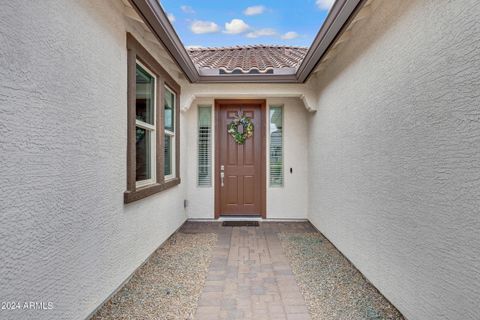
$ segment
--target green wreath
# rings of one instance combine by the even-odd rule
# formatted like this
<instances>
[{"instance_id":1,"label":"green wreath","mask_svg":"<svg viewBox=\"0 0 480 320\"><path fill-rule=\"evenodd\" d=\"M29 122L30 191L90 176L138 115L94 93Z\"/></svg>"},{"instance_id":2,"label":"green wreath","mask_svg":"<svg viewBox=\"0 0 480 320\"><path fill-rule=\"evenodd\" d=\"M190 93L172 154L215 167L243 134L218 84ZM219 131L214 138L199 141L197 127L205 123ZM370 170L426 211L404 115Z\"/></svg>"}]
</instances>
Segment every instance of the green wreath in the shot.
<instances>
[{"instance_id":1,"label":"green wreath","mask_svg":"<svg viewBox=\"0 0 480 320\"><path fill-rule=\"evenodd\" d=\"M227 127L227 131L234 139L237 144L244 144L246 140L252 136L254 131L254 126L250 119L244 115L237 115L237 117L229 123ZM241 125L243 126L243 133L240 133L237 128Z\"/></svg>"}]
</instances>

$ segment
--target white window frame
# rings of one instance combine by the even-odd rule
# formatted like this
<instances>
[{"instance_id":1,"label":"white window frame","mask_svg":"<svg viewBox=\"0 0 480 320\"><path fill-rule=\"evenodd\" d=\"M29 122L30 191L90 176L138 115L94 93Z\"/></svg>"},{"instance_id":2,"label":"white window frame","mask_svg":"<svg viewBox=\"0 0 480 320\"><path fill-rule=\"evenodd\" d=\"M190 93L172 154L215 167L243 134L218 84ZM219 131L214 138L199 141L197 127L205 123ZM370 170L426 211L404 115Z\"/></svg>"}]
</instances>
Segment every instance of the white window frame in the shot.
<instances>
[{"instance_id":1,"label":"white window frame","mask_svg":"<svg viewBox=\"0 0 480 320\"><path fill-rule=\"evenodd\" d=\"M285 136L285 108L283 104L274 104L269 106L268 111L268 138L269 142L268 151L268 178L269 188L285 188L285 140L284 142ZM282 177L282 185L272 185L271 180L271 156L270 152L271 152L272 139L270 130L271 130L271 108L277 108L281 109L282 115L282 135L281 139L282 151L282 167L281 171Z\"/></svg>"},{"instance_id":2,"label":"white window frame","mask_svg":"<svg viewBox=\"0 0 480 320\"><path fill-rule=\"evenodd\" d=\"M196 154L197 158L196 168L197 186L199 188L211 188L213 184L213 167L212 169L213 161L213 151L214 129L214 110L211 104L198 104L197 107L197 150ZM199 174L200 170L198 156L199 158L200 142L199 138L200 130L200 108L210 108L210 135L208 143L209 143L209 149L208 151L210 159L209 160L209 183L203 185L200 183Z\"/></svg>"},{"instance_id":3,"label":"white window frame","mask_svg":"<svg viewBox=\"0 0 480 320\"><path fill-rule=\"evenodd\" d=\"M173 108L172 113L174 130L172 131L164 129L164 135L171 138L171 143L170 143L172 150L170 151L171 157L171 175L164 175L164 181L168 181L176 178L176 134L177 127L176 122L177 121L176 116L176 95L175 91L171 89L168 85L164 85L164 89L168 91L173 94ZM163 112L165 112L165 107L163 104Z\"/></svg>"},{"instance_id":4,"label":"white window frame","mask_svg":"<svg viewBox=\"0 0 480 320\"><path fill-rule=\"evenodd\" d=\"M152 76L154 80L154 88L153 111L153 125L136 119L136 128L138 127L150 132L151 139L150 140L151 160L150 158L151 172L151 178L146 180L136 181L136 187L139 188L147 186L153 184L155 184L157 180L156 175L156 169L157 165L156 156L156 137L157 133L156 129L157 101L157 87L158 81L157 76L153 72L137 59L135 64L138 65Z\"/></svg>"}]
</instances>

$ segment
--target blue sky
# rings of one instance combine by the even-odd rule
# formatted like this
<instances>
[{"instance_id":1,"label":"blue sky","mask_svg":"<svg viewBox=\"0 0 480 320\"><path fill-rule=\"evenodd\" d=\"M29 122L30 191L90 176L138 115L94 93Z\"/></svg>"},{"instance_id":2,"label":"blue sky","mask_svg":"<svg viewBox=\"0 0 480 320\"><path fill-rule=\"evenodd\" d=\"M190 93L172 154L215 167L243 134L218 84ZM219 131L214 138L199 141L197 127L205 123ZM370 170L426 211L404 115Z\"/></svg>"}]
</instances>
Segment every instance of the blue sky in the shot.
<instances>
[{"instance_id":1,"label":"blue sky","mask_svg":"<svg viewBox=\"0 0 480 320\"><path fill-rule=\"evenodd\" d=\"M226 46L256 44L265 44L269 45L276 44L298 46L309 46L323 23L334 0L299 0L295 1L277 0L242 1L220 0L159 0L185 46Z\"/></svg>"}]
</instances>

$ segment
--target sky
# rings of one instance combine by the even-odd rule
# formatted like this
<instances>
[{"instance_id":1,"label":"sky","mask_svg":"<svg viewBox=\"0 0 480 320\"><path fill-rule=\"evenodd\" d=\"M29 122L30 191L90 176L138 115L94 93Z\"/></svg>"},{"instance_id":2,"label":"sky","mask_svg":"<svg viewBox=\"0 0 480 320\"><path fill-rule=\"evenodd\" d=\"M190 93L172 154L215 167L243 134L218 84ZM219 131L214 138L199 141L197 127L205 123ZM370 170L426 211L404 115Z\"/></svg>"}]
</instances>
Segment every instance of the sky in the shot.
<instances>
[{"instance_id":1,"label":"sky","mask_svg":"<svg viewBox=\"0 0 480 320\"><path fill-rule=\"evenodd\" d=\"M266 0L250 1L236 0L159 0L162 6L183 43L187 47L217 47L256 44L302 46L309 47L318 32L335 0Z\"/></svg>"}]
</instances>

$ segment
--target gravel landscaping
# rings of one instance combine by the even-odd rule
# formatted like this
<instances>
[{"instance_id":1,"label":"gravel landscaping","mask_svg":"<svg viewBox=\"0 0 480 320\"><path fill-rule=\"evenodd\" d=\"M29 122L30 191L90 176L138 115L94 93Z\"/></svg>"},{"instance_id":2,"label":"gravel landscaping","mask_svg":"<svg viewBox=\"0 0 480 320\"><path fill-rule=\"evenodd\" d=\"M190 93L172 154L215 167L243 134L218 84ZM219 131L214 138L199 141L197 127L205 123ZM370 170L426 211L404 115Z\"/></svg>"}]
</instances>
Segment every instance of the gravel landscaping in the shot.
<instances>
[{"instance_id":1,"label":"gravel landscaping","mask_svg":"<svg viewBox=\"0 0 480 320\"><path fill-rule=\"evenodd\" d=\"M283 248L288 258L297 282L307 303L312 319L332 320L379 319L405 319L362 275L328 240L319 233L281 233L279 237Z\"/></svg>"},{"instance_id":2,"label":"gravel landscaping","mask_svg":"<svg viewBox=\"0 0 480 320\"><path fill-rule=\"evenodd\" d=\"M102 307L92 318L93 320L111 319L192 319L197 307L197 303L203 287L210 262L213 248L217 240L217 236L211 233L199 234L190 234L176 233L160 247L142 267L138 269L129 282Z\"/></svg>"}]
</instances>

